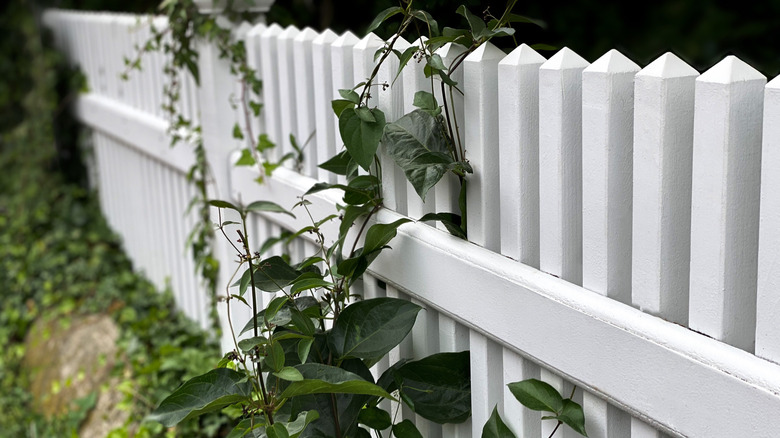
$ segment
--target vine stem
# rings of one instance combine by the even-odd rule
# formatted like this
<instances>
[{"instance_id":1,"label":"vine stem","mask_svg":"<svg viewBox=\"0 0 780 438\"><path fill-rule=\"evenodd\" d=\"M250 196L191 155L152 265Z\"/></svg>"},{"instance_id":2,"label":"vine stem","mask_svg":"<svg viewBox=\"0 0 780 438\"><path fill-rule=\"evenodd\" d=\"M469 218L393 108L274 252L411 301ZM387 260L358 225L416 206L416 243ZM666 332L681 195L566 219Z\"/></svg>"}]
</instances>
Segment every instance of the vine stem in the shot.
<instances>
[{"instance_id":1,"label":"vine stem","mask_svg":"<svg viewBox=\"0 0 780 438\"><path fill-rule=\"evenodd\" d=\"M242 217L244 232L243 234L240 230L237 231L243 244L245 251L247 261L249 265L250 279L250 283L252 291L252 303L253 315L258 315L257 314L257 308L256 289L254 281L254 270L252 262L252 257L247 238L246 237L246 224L245 217ZM255 372L261 388L261 395L265 405L268 401L268 395L263 378L262 373L255 363ZM255 337L259 337L257 318L253 316L253 332ZM268 419L269 424L273 424L273 414L268 410L264 409L264 413Z\"/></svg>"},{"instance_id":2,"label":"vine stem","mask_svg":"<svg viewBox=\"0 0 780 438\"><path fill-rule=\"evenodd\" d=\"M552 438L560 426L561 426L562 422L560 421L559 420L552 432L549 436L548 438Z\"/></svg>"}]
</instances>

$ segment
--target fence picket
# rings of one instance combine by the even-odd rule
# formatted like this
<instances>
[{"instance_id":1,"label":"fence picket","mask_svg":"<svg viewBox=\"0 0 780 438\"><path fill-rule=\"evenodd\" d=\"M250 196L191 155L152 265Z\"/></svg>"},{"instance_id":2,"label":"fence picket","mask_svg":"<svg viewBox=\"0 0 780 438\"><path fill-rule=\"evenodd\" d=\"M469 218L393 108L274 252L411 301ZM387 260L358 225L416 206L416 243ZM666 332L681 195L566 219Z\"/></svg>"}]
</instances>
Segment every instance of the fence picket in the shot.
<instances>
[{"instance_id":1,"label":"fence picket","mask_svg":"<svg viewBox=\"0 0 780 438\"><path fill-rule=\"evenodd\" d=\"M663 55L639 72L635 78L633 194L632 279L632 301L635 306L644 311L686 326L688 319L691 182L690 177L692 157L694 96L694 86L698 72L671 53Z\"/></svg>"},{"instance_id":2,"label":"fence picket","mask_svg":"<svg viewBox=\"0 0 780 438\"><path fill-rule=\"evenodd\" d=\"M403 84L403 109L404 113L410 113L417 108L413 105L415 93L419 91L433 92L430 79L424 77L424 62L417 62L413 59L406 66L403 70L399 79ZM434 212L435 208L435 190L428 191L424 200L418 195L411 183L407 182L406 187L407 212L408 216L416 220L428 213ZM410 44L411 46L423 47L425 38L419 38ZM433 225L429 221L427 225Z\"/></svg>"},{"instance_id":3,"label":"fence picket","mask_svg":"<svg viewBox=\"0 0 780 438\"><path fill-rule=\"evenodd\" d=\"M589 63L567 47L563 48L540 67L539 78L539 112L546 115L540 118L539 134L540 240L540 269L578 285L582 283L582 213L581 86L581 72Z\"/></svg>"},{"instance_id":4,"label":"fence picket","mask_svg":"<svg viewBox=\"0 0 780 438\"><path fill-rule=\"evenodd\" d=\"M277 64L279 79L278 85L279 91L280 126L281 130L277 144L282 156L294 152L289 135L297 134L296 99L296 74L293 56L293 41L300 32L297 27L290 25L283 30L277 37ZM294 160L286 160L284 164L286 167L293 168ZM297 139L300 145L303 140Z\"/></svg>"},{"instance_id":5,"label":"fence picket","mask_svg":"<svg viewBox=\"0 0 780 438\"><path fill-rule=\"evenodd\" d=\"M391 55L383 63L378 74L378 83L383 84L377 91L377 107L384 112L388 123L396 121L404 114L403 105L403 80L396 80L400 60L395 56ZM382 187L383 201L386 207L401 214L407 214L406 187L406 179L403 172L386 152L384 146L380 144L380 163L382 167ZM404 38L400 37L395 41L394 49L403 52L411 45Z\"/></svg>"},{"instance_id":6,"label":"fence picket","mask_svg":"<svg viewBox=\"0 0 780 438\"><path fill-rule=\"evenodd\" d=\"M612 50L583 70L582 100L583 232L583 287L627 304L631 302L631 254L633 118L633 81L640 67L616 50ZM583 396L583 407L589 420L588 435L593 438L626 437L630 428L630 417L594 394L586 392Z\"/></svg>"},{"instance_id":7,"label":"fence picket","mask_svg":"<svg viewBox=\"0 0 780 438\"><path fill-rule=\"evenodd\" d=\"M247 62L248 66L254 70L257 78L260 78L262 74L261 36L267 27L263 22L252 27L245 35L245 42ZM246 135L252 135L255 142L257 142L259 135L265 131L265 127L263 123L265 119L263 109L261 109L260 118L253 115L250 119L250 123L249 127L244 126L246 122L242 119L241 124L248 131ZM249 89L248 98L250 100L263 104L263 92L261 88L259 95ZM247 143L251 140L247 138Z\"/></svg>"},{"instance_id":8,"label":"fence picket","mask_svg":"<svg viewBox=\"0 0 780 438\"><path fill-rule=\"evenodd\" d=\"M691 232L690 315L689 327L734 346L753 352L755 343L757 253L760 191L761 129L765 77L736 57L729 56L699 77L696 82L696 108L694 119Z\"/></svg>"},{"instance_id":9,"label":"fence picket","mask_svg":"<svg viewBox=\"0 0 780 438\"><path fill-rule=\"evenodd\" d=\"M312 43L318 35L313 29L306 27L295 38L293 44L294 69L296 96L295 108L297 113L297 130L295 134L298 145L303 149L303 165L302 170L305 175L316 178L318 174L318 150L315 127L316 123L315 107L311 103L311 97L314 92L314 72L312 64Z\"/></svg>"},{"instance_id":10,"label":"fence picket","mask_svg":"<svg viewBox=\"0 0 780 438\"><path fill-rule=\"evenodd\" d=\"M358 37L350 31L346 31L331 44L331 63L333 83L333 96L337 99L341 98L338 90L343 89L352 89L356 84L353 77L352 64L353 64L352 49L359 41ZM334 117L333 122L335 127L336 151L340 151L343 144L339 130L338 119ZM346 178L339 174L336 179L339 183L346 184Z\"/></svg>"},{"instance_id":11,"label":"fence picket","mask_svg":"<svg viewBox=\"0 0 780 438\"><path fill-rule=\"evenodd\" d=\"M499 190L498 119L497 115L498 101L497 75L499 61L505 56L504 52L490 43L486 43L467 56L463 62L464 74L464 120L466 156L474 169L474 174L469 176L466 194L468 215L467 226L469 240L488 249L495 251L500 250L499 219Z\"/></svg>"},{"instance_id":12,"label":"fence picket","mask_svg":"<svg viewBox=\"0 0 780 438\"><path fill-rule=\"evenodd\" d=\"M537 412L523 407L510 391L507 385L511 383L529 379L540 379L540 367L511 350L504 348L503 353L503 417L504 421L515 433L519 437L532 437L541 436L541 419Z\"/></svg>"},{"instance_id":13,"label":"fence picket","mask_svg":"<svg viewBox=\"0 0 780 438\"><path fill-rule=\"evenodd\" d=\"M463 138L460 131L464 120L463 94L448 87L444 86L442 81L436 80L433 92L438 103L442 105L447 102L447 107L452 123L452 131L457 143L462 142ZM460 186L457 176L449 171L434 188L435 206L435 212L450 212L459 214L458 200L460 191ZM442 59L445 66L450 67L465 50L462 46L451 43L447 43L436 52ZM463 67L448 72L450 78L459 85L463 83ZM437 222L436 227L446 231L444 224Z\"/></svg>"},{"instance_id":14,"label":"fence picket","mask_svg":"<svg viewBox=\"0 0 780 438\"><path fill-rule=\"evenodd\" d=\"M780 199L777 195L780 191L780 175L776 170L780 165L780 151L777 146L780 142L780 125L774 122L780 118L780 78L774 78L765 88L763 123L761 169L761 192L758 272L756 338L756 355L775 362L780 363L780 309L780 227Z\"/></svg>"},{"instance_id":15,"label":"fence picket","mask_svg":"<svg viewBox=\"0 0 780 438\"><path fill-rule=\"evenodd\" d=\"M331 108L331 102L334 98L334 92L331 62L331 45L338 37L332 30L326 29L312 41L312 66L314 73L314 88L313 93L315 113L316 146L317 150L318 165L336 155L337 147L337 132L333 123L334 114ZM336 182L335 175L327 170L318 168L317 176L320 181L332 183Z\"/></svg>"},{"instance_id":16,"label":"fence picket","mask_svg":"<svg viewBox=\"0 0 780 438\"><path fill-rule=\"evenodd\" d=\"M277 40L283 29L275 23L267 27L260 36L260 77L264 84L262 92L263 96L262 100L264 105L263 110L266 133L270 141L274 142L277 146L267 152L267 158L273 161L277 161L282 157L281 150L283 144L280 99L280 87L272 85L279 83L277 63Z\"/></svg>"},{"instance_id":17,"label":"fence picket","mask_svg":"<svg viewBox=\"0 0 780 438\"><path fill-rule=\"evenodd\" d=\"M547 60L527 45L522 44L498 63L498 87L501 91L498 102L499 121L500 203L501 253L531 266L539 268L539 84L539 67Z\"/></svg>"}]
</instances>

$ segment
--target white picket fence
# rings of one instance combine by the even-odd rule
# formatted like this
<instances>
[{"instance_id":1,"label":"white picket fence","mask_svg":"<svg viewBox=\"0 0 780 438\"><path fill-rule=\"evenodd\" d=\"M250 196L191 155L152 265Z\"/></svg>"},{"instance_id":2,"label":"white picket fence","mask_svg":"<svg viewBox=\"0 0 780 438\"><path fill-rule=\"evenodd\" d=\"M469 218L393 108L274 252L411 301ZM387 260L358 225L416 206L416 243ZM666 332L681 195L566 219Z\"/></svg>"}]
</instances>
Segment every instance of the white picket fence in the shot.
<instances>
[{"instance_id":1,"label":"white picket fence","mask_svg":"<svg viewBox=\"0 0 780 438\"><path fill-rule=\"evenodd\" d=\"M455 104L474 174L468 189L469 243L432 226L417 222L402 226L391 250L379 257L361 284L365 297L398 296L425 306L409 339L391 353L391 360L443 351L471 350L473 416L466 424L440 426L416 419L425 437L477 437L495 404L519 437L547 437L554 425L519 405L505 387L506 383L539 376L567 394L576 383L590 437L780 437L780 171L780 78L770 82L743 61L730 56L701 74L669 52L642 69L614 49L591 64L566 47L547 59L523 44L508 55L487 44L468 57L455 77L465 93ZM194 157L186 144L169 149L161 109L162 55L153 55L129 82L119 80L123 57L149 34L148 23L136 16L49 10L44 16L60 48L88 75L91 92L78 99L78 117L93 130L95 183L105 212L138 267L160 286L168 277L182 310L206 326L208 301L194 274L184 241L194 219L183 214L193 191L184 176ZM265 132L287 152L291 132L302 142L313 133L302 174L283 167L263 187L255 183L253 169L231 167L232 153L243 146L231 137L232 124L243 119L229 103L241 90L212 46L202 44L200 89L188 79L183 92L184 112L200 118L219 197L245 201L267 199L288 207L317 180L336 181L315 166L341 149L330 99L368 77L380 38L244 23L235 33L246 42L250 61L263 79L263 117L253 121L253 133ZM384 155L385 208L377 217L382 223L435 211L454 211L454 182L445 182L423 203ZM392 120L411 109L413 92L430 86L417 63L411 63L391 89L372 91L374 101ZM303 218L256 215L250 229L255 244L284 230L307 225ZM310 197L315 218L334 213L338 195L326 192ZM311 240L302 239L285 249L295 258L316 248ZM226 281L234 258L226 243L218 248ZM233 314L241 325L251 313L236 306ZM391 63L381 71L380 80L389 80L395 68ZM441 53L446 62L458 53L450 46ZM575 437L570 429L556 436Z\"/></svg>"}]
</instances>

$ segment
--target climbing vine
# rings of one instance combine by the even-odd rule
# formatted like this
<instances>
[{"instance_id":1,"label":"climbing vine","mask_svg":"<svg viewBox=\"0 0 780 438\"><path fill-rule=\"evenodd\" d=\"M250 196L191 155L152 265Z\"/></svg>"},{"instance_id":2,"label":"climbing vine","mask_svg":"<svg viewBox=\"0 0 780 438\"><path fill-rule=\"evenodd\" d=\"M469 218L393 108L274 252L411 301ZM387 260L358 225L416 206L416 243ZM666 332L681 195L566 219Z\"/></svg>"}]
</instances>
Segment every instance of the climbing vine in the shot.
<instances>
[{"instance_id":1,"label":"climbing vine","mask_svg":"<svg viewBox=\"0 0 780 438\"><path fill-rule=\"evenodd\" d=\"M393 414L379 405L383 399L405 404L417 414L436 423L458 423L470 418L469 352L439 353L417 360L394 363L375 381L369 369L403 341L411 330L421 307L399 298L362 299L354 288L379 254L388 249L399 228L412 220L404 218L391 223L376 223L375 216L383 204L379 150L380 142L422 199L448 172L455 175L460 185L458 212L434 212L419 219L441 221L453 235L467 238L465 191L471 169L452 105L454 93L461 93L452 75L470 53L493 38L514 36L513 24L534 21L512 13L516 0L509 1L502 16L478 16L461 6L457 11L468 23L467 29L442 28L428 12L415 8L411 0L381 12L368 28L369 32L394 17L401 18L395 33L376 54L377 64L366 80L342 91L332 105L345 149L319 166L344 178L345 183L315 183L289 210L273 202L260 200L244 204L208 198L208 168L198 127L178 112L179 72L186 70L198 81L196 38L204 38L215 44L243 86L239 104L245 119L233 125L233 138L248 140L236 165L257 166L259 184L287 159L300 164L304 149L292 141L295 151L269 163L266 151L276 146L266 135L251 132L251 117L259 117L263 106L250 98L262 94L262 85L247 63L245 47L213 18L200 15L190 0L166 0L161 7L169 17L169 27L152 31L154 36L140 51L162 50L170 55L166 71L170 79L165 91L173 143L184 140L195 145L197 160L190 174L200 192L194 202L198 206L202 222L193 234L194 249L202 272L210 282L216 280L216 261L206 248L213 236L209 208L218 208L217 231L234 247L238 266L224 293L234 348L208 373L192 378L166 398L149 418L170 427L204 413L240 405L242 419L229 436L305 437L310 436L370 436L369 431L404 437L421 436L411 420L396 421ZM440 91L441 103L432 92L416 91L414 102L415 110L393 122L369 99L373 88L392 84L376 82L381 67L392 55L398 59L398 75L412 59L424 63L424 74ZM583 408L542 381L528 380L509 385L518 400L529 408L553 413L548 417L585 435ZM307 216L311 224L255 246L246 221L254 213ZM290 242L305 233L313 235L317 250L295 262L286 255L264 255L273 244ZM342 191L342 202L330 216L315 219L309 208L311 196L326 189ZM255 316L237 333L233 326L231 305L248 305ZM485 428L487 436L513 436L495 411ZM462 50L447 66L438 52L446 43L461 46ZM414 33L420 43L400 51L395 45L406 33ZM223 210L231 210L240 220L223 220ZM140 68L140 59L126 61L128 68ZM329 240L324 230L336 228L337 235ZM268 306L260 307L262 293L268 294Z\"/></svg>"}]
</instances>

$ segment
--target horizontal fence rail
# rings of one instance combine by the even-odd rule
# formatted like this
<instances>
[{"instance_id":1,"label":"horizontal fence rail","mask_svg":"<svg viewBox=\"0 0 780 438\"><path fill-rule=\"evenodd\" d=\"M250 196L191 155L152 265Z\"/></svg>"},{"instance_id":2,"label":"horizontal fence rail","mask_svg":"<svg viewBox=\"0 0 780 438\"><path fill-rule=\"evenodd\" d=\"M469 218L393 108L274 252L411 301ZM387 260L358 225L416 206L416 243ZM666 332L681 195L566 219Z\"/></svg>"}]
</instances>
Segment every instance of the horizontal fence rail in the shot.
<instances>
[{"instance_id":1,"label":"horizontal fence rail","mask_svg":"<svg viewBox=\"0 0 780 438\"><path fill-rule=\"evenodd\" d=\"M591 63L566 47L547 59L524 44L507 54L488 43L469 55L453 76L464 92L451 102L474 173L468 183L469 242L456 238L428 222L403 224L391 250L380 255L358 287L365 297L393 296L425 306L410 337L390 354L390 361L444 351L471 350L472 418L465 424L439 426L402 409L401 416L415 421L425 437L477 437L495 405L519 437L548 437L554 426L515 401L505 384L538 377L567 392L577 385L590 437L775 437L780 427L780 178L774 170L780 162L780 79L771 80L732 55L702 74L669 52L643 68L614 49ZM184 245L195 218L185 212L193 191L185 176L194 159L187 144L170 149L162 103L163 55L153 55L131 81L119 81L125 57L149 34L148 25L165 26L162 18L49 10L44 16L60 48L88 75L90 90L75 106L81 122L93 129L93 170L103 209L135 262L159 285L168 279L182 310L206 326L209 304ZM378 36L244 23L234 33L245 42L249 62L263 82L263 114L249 126L279 145L270 159L292 151L290 135L307 147L301 168L281 167L261 186L253 169L232 167L243 144L229 135L235 123L245 120L228 102L242 89L212 47L202 45L200 88L184 74L183 113L202 123L204 144L214 168L215 194L243 202L264 199L289 207L317 181L341 181L316 166L343 148L329 101L370 76L376 50L385 44ZM374 220L382 222L457 209L457 181L445 179L422 201L380 146L385 206ZM410 63L394 83L397 61L389 61L377 76L393 86L373 90L371 100L392 121L411 110L415 90L431 90L419 64ZM309 225L305 220L259 214L251 216L250 232L255 242ZM308 197L315 219L334 214L341 198L329 190ZM288 245L276 245L270 253L301 257L317 250L306 235ZM222 277L226 281L233 256L220 241ZM250 310L237 306L232 315L239 325L251 318ZM454 59L462 49L449 45L439 50L443 60ZM336 238L335 223L323 225L325 237ZM398 39L396 49L419 44ZM388 366L387 360L373 370L376 374Z\"/></svg>"}]
</instances>

